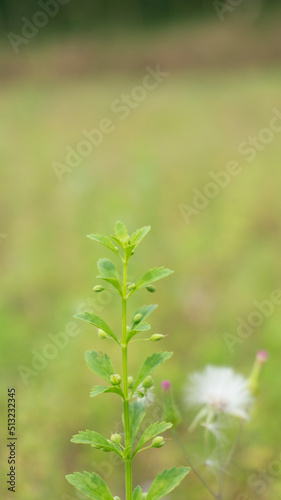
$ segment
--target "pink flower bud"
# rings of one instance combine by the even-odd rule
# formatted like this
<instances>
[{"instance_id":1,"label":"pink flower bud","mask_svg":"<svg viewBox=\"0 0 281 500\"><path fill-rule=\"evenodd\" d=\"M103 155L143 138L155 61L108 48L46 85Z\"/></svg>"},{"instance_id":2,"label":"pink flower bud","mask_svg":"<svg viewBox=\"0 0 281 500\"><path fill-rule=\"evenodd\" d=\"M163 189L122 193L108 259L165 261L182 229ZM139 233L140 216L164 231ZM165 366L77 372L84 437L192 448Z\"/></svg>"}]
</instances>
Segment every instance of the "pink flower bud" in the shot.
<instances>
[{"instance_id":1,"label":"pink flower bud","mask_svg":"<svg viewBox=\"0 0 281 500\"><path fill-rule=\"evenodd\" d=\"M163 380L165 381L162 381L161 386L162 390L165 391L169 391L171 388L171 382L167 380Z\"/></svg>"},{"instance_id":2,"label":"pink flower bud","mask_svg":"<svg viewBox=\"0 0 281 500\"><path fill-rule=\"evenodd\" d=\"M257 361L261 363L265 363L267 361L268 357L269 356L267 351L263 350L259 350L261 351L258 351L257 356Z\"/></svg>"}]
</instances>

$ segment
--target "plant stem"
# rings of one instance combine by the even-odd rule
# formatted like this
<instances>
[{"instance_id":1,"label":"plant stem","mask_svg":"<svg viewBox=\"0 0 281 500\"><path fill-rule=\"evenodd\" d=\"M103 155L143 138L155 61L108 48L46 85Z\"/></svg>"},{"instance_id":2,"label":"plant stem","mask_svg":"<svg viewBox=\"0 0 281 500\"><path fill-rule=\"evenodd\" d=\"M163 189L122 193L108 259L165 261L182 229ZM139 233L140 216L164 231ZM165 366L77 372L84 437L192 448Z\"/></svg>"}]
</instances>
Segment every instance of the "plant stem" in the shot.
<instances>
[{"instance_id":1,"label":"plant stem","mask_svg":"<svg viewBox=\"0 0 281 500\"><path fill-rule=\"evenodd\" d=\"M223 498L223 494L225 479L227 471L232 460L234 456L238 446L241 435L243 428L243 424L239 422L239 430L238 432L232 448L230 452L226 461L225 465L222 470L220 484L219 496L219 500Z\"/></svg>"},{"instance_id":2,"label":"plant stem","mask_svg":"<svg viewBox=\"0 0 281 500\"><path fill-rule=\"evenodd\" d=\"M184 456L187 462L193 471L194 473L201 482L214 498L217 500L220 498L213 489L209 486L205 480L193 465L189 457L186 452L186 451L179 438L176 430L173 427L173 432L175 440L180 449Z\"/></svg>"},{"instance_id":3,"label":"plant stem","mask_svg":"<svg viewBox=\"0 0 281 500\"><path fill-rule=\"evenodd\" d=\"M131 500L132 496L132 462L130 446L130 427L129 410L128 387L128 378L127 355L127 308L127 267L128 263L125 257L123 272L123 286L122 309L122 353L123 375L123 385L124 401L123 405L124 413L124 420L125 442L125 471L126 493L126 500Z\"/></svg>"}]
</instances>

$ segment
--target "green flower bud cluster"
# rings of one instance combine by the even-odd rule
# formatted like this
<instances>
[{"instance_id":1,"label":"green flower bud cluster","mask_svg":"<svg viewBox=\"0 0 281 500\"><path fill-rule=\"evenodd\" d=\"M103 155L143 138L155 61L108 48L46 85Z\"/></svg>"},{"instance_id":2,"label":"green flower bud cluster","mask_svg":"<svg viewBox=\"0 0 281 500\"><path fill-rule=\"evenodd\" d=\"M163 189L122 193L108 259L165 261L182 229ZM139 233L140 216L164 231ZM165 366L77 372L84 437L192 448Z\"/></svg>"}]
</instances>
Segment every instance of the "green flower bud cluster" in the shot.
<instances>
[{"instance_id":1,"label":"green flower bud cluster","mask_svg":"<svg viewBox=\"0 0 281 500\"><path fill-rule=\"evenodd\" d=\"M122 380L120 375L118 374L112 374L110 377L110 383L114 386L118 386L120 385Z\"/></svg>"},{"instance_id":2,"label":"green flower bud cluster","mask_svg":"<svg viewBox=\"0 0 281 500\"><path fill-rule=\"evenodd\" d=\"M136 288L136 284L134 283L130 283L132 284L129 284L127 288L129 289L127 290L131 290L130 291L135 289Z\"/></svg>"},{"instance_id":3,"label":"green flower bud cluster","mask_svg":"<svg viewBox=\"0 0 281 500\"><path fill-rule=\"evenodd\" d=\"M110 440L114 443L120 445L122 441L122 437L121 434L117 433L113 433L115 434L112 434Z\"/></svg>"}]
</instances>

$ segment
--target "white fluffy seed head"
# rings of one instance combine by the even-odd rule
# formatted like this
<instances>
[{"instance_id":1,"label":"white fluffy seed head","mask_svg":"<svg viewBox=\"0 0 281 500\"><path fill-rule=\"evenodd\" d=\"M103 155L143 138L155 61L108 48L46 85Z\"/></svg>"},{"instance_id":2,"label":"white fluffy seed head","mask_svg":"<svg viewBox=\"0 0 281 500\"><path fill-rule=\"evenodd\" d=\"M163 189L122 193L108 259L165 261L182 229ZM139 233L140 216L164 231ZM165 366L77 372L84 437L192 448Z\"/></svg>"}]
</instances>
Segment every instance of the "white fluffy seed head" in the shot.
<instances>
[{"instance_id":1,"label":"white fluffy seed head","mask_svg":"<svg viewBox=\"0 0 281 500\"><path fill-rule=\"evenodd\" d=\"M225 367L207 366L204 371L195 373L190 376L186 389L186 402L188 406L205 407L215 414L223 414L244 419L249 419L248 413L252 402L252 398L249 388L247 379L243 376L234 372L233 368Z\"/></svg>"}]
</instances>

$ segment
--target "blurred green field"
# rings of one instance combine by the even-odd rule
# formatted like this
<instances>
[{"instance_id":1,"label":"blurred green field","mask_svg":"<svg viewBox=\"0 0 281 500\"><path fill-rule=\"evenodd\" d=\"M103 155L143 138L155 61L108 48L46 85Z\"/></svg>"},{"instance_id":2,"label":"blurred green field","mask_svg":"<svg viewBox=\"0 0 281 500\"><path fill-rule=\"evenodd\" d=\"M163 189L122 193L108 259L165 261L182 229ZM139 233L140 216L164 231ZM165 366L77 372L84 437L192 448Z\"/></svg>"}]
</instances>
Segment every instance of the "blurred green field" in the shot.
<instances>
[{"instance_id":1,"label":"blurred green field","mask_svg":"<svg viewBox=\"0 0 281 500\"><path fill-rule=\"evenodd\" d=\"M36 376L31 376L25 385L17 370L21 364L31 369L32 349L41 352L51 340L48 335L61 333L79 308L93 309L120 329L119 300L107 295L96 297L91 289L96 283L96 260L109 254L84 236L92 232L111 233L115 220L122 219L131 231L143 225L152 225L152 230L131 262L130 276L137 277L150 267L164 265L174 270L175 274L159 284L155 296L142 291L130 307L156 301L160 306L152 319L153 331L169 335L157 348L175 351L172 360L159 370L155 382L158 396L162 377L172 379L176 400L184 415L180 430L187 445L200 455L196 442L187 435L187 428L193 415L185 409L183 392L188 374L209 364L231 365L245 375L249 374L258 348L268 349L270 355L251 421L247 425L229 482L227 500L237 499L238 493L248 492L249 499L277 499L280 485L278 476L262 496L246 486L249 475L279 457L281 437L280 422L280 306L242 343L229 350L223 337L224 332L236 334L239 316L246 318L255 308L253 302L268 299L273 291L280 288L280 217L281 213L280 132L261 150L250 164L237 150L240 143L269 125L275 107L281 111L281 70L277 65L239 69L175 70L122 120L110 110L112 102L142 83L146 70L141 69L132 73L117 71L64 79L54 78L21 78L2 85L0 94L1 234L2 294L0 351L2 376L1 439L6 439L6 388L15 385L18 396L18 491L14 497L18 500L74 500L79 498L64 478L65 474L80 470L101 470L103 466L113 493L122 497L123 467L110 462L105 469L103 453L69 443L72 435L81 429L92 428L106 435L120 429L120 405L114 396L88 399L89 390L96 380L86 367L83 358L86 349L105 349L105 344L99 340L93 327L76 323L81 330ZM83 139L82 130L96 128L103 118L111 118L116 129L76 167L59 181L51 165L54 160L64 163L67 145L73 148ZM237 160L243 170L187 225L180 211L179 205L191 205L195 187L201 191L210 180L209 172L223 171L230 160ZM164 448L141 455L135 462L134 483L150 481L164 467L183 464L183 459L171 440ZM208 495L192 474L169 498L207 500ZM148 349L140 343L133 347L129 361L133 375ZM6 490L6 447L1 450L2 499L10 498ZM110 343L107 347L118 368L117 354Z\"/></svg>"}]
</instances>

